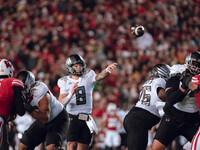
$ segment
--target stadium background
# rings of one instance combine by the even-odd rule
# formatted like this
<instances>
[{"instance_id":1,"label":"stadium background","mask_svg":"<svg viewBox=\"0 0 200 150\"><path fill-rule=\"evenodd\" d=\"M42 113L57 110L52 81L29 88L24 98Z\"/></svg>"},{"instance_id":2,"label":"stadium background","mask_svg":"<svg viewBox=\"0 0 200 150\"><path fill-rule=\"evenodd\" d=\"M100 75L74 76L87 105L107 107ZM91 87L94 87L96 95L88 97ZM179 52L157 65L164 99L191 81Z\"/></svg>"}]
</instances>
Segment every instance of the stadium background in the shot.
<instances>
[{"instance_id":1,"label":"stadium background","mask_svg":"<svg viewBox=\"0 0 200 150\"><path fill-rule=\"evenodd\" d=\"M158 63L166 63L170 65L177 63L184 63L185 56L191 51L198 51L200 47L200 0L175 0L171 1L165 0L70 0L0 0L0 58L6 58L12 62L17 72L23 69L27 69L33 72L38 79L46 83L57 98L60 90L57 86L57 80L61 77L67 74L67 72L64 64L67 57L71 54L76 53L81 55L85 60L88 68L94 69L96 74L112 62L118 62L118 69L102 82L96 84L94 92L94 107L93 116L96 118L101 118L106 109L107 103L112 102L116 103L119 108L127 103L128 109L138 100L139 92L144 81L149 79L150 71L151 67ZM130 32L130 28L137 24L145 26L146 33L141 37L136 39Z\"/></svg>"}]
</instances>

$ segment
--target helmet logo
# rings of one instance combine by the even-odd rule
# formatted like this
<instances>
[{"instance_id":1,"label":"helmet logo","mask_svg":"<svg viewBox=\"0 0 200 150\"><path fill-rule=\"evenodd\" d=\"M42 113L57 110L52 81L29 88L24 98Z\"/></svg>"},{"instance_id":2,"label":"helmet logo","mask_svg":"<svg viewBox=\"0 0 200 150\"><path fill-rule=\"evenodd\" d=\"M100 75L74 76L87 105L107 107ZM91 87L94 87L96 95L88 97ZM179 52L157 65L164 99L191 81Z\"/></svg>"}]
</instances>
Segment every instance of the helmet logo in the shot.
<instances>
[{"instance_id":1,"label":"helmet logo","mask_svg":"<svg viewBox=\"0 0 200 150\"><path fill-rule=\"evenodd\" d=\"M6 59L0 59L0 75L5 75L9 77L12 77L13 75L14 69L11 63L11 62Z\"/></svg>"},{"instance_id":2,"label":"helmet logo","mask_svg":"<svg viewBox=\"0 0 200 150\"><path fill-rule=\"evenodd\" d=\"M10 65L9 61L5 60L7 61L4 61L5 64L7 68L12 68L11 63Z\"/></svg>"}]
</instances>

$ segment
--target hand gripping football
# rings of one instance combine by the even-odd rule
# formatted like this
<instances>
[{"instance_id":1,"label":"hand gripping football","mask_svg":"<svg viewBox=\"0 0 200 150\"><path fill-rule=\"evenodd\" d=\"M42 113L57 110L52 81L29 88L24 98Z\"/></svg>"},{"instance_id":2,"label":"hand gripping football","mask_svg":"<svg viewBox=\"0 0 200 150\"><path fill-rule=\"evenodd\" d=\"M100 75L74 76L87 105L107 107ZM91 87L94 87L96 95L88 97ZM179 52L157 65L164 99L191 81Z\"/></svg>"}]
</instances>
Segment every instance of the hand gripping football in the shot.
<instances>
[{"instance_id":1,"label":"hand gripping football","mask_svg":"<svg viewBox=\"0 0 200 150\"><path fill-rule=\"evenodd\" d=\"M145 30L143 26L141 25L140 26L132 27L131 28L131 32L135 37L139 37L143 36Z\"/></svg>"}]
</instances>

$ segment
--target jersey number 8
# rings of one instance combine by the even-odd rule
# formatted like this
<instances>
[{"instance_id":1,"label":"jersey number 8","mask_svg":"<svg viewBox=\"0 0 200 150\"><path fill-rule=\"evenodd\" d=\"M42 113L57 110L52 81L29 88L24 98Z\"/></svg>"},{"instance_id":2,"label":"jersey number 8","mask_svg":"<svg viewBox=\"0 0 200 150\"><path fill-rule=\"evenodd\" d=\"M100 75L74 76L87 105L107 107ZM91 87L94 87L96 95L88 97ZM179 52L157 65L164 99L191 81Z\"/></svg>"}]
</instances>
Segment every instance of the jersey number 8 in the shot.
<instances>
[{"instance_id":1,"label":"jersey number 8","mask_svg":"<svg viewBox=\"0 0 200 150\"><path fill-rule=\"evenodd\" d=\"M83 86L81 86L77 88L76 91L76 103L77 105L81 105L86 104L86 98L85 87Z\"/></svg>"}]
</instances>

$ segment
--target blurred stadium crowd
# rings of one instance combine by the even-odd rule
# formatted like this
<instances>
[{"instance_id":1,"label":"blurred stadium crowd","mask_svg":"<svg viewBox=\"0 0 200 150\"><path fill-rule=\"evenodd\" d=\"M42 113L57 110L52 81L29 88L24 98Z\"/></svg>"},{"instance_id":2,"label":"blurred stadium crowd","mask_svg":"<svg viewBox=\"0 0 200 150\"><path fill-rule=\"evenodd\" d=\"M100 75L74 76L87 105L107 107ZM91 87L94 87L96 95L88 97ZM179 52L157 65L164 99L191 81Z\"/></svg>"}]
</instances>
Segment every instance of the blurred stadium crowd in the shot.
<instances>
[{"instance_id":1,"label":"blurred stadium crowd","mask_svg":"<svg viewBox=\"0 0 200 150\"><path fill-rule=\"evenodd\" d=\"M106 109L107 103L112 102L116 103L119 108L127 103L129 107L138 101L139 92L144 81L148 79L151 67L158 63L166 63L170 65L177 63L184 63L184 60L189 51L197 51L200 47L200 0L175 0L171 1L167 0L77 0L0 0L0 58L6 58L12 62L17 72L23 69L27 69L33 72L39 80L44 81L57 97L60 91L57 85L57 80L68 73L65 67L65 61L68 56L75 53L80 54L86 61L87 67L99 72L112 62L118 62L118 69L102 82L96 84L94 92L94 104L93 117L102 117L103 113ZM141 37L136 39L131 33L130 28L135 25L144 25L146 33Z\"/></svg>"}]
</instances>

